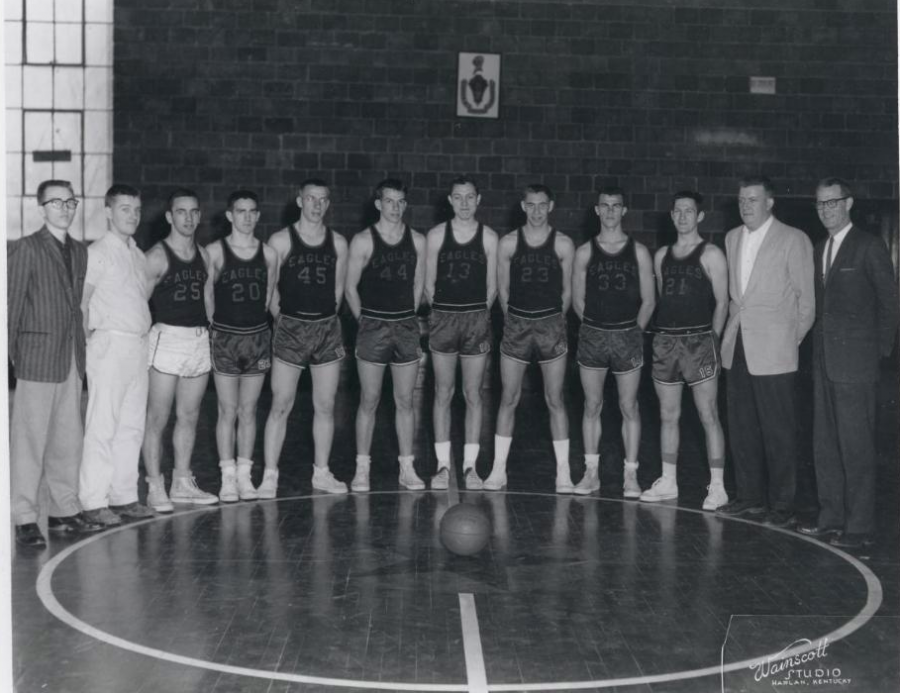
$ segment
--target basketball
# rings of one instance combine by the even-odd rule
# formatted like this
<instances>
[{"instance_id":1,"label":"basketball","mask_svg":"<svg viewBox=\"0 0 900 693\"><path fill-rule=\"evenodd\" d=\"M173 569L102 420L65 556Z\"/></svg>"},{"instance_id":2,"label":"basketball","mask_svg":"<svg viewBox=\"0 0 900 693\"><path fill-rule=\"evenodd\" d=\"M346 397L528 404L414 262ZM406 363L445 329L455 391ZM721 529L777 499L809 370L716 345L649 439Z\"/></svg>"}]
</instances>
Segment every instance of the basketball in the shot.
<instances>
[{"instance_id":1,"label":"basketball","mask_svg":"<svg viewBox=\"0 0 900 693\"><path fill-rule=\"evenodd\" d=\"M479 508L471 504L461 503L447 510L440 522L440 539L445 548L452 553L464 556L472 555L482 550L488 542L491 532L491 524L485 513Z\"/></svg>"}]
</instances>

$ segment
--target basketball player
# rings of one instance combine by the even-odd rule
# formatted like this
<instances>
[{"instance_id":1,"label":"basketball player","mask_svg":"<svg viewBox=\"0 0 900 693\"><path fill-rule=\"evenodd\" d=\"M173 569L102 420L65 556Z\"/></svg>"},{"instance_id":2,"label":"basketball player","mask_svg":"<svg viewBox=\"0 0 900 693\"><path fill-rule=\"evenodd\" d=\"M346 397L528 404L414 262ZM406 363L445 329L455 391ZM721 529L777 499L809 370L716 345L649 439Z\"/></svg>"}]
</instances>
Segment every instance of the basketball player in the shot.
<instances>
[{"instance_id":1,"label":"basketball player","mask_svg":"<svg viewBox=\"0 0 900 693\"><path fill-rule=\"evenodd\" d=\"M153 516L153 512L138 500L139 459L145 424L148 386L147 355L151 316L147 301L150 291L147 279L147 260L134 241L141 214L140 192L130 186L115 184L106 193L105 208L108 225L106 234L88 247L88 262L82 306L87 336L87 369L89 392L82 461L79 473L79 498L86 516L103 527L121 524L122 519L140 519Z\"/></svg>"},{"instance_id":2,"label":"basketball player","mask_svg":"<svg viewBox=\"0 0 900 693\"><path fill-rule=\"evenodd\" d=\"M481 198L475 183L470 178L460 177L453 181L448 199L454 213L453 219L436 226L427 234L425 295L432 306L429 339L435 378L433 418L437 471L431 482L432 489L447 490L449 481L450 447L450 407L455 388L457 361L461 364L463 386L466 405L464 454L463 468L466 488L472 490L482 489L482 481L474 468L478 455L483 410L481 389L491 341L490 307L496 295L496 269L497 233L474 219Z\"/></svg>"},{"instance_id":3,"label":"basketball player","mask_svg":"<svg viewBox=\"0 0 900 693\"><path fill-rule=\"evenodd\" d=\"M524 189L521 207L527 217L525 225L503 237L498 243L498 292L505 319L504 331L500 349L502 396L497 416L493 468L483 485L486 490L501 490L507 483L506 464L513 433L515 410L519 401L525 367L536 359L541 367L557 466L556 489L557 493L572 493L574 489L569 468L568 420L563 399L563 390L566 368L567 340L565 313L570 305L574 245L570 239L549 226L549 216L554 207L553 193L546 185L532 184Z\"/></svg>"},{"instance_id":4,"label":"basketball player","mask_svg":"<svg viewBox=\"0 0 900 693\"><path fill-rule=\"evenodd\" d=\"M214 295L214 312L211 333L211 355L218 406L216 437L221 474L220 501L254 500L258 497L251 480L252 456L256 435L256 409L265 376L271 365L271 334L268 323L267 310L273 291L277 268L275 251L255 238L254 231L259 219L258 198L251 190L237 190L228 197L226 216L232 227L229 235L206 246ZM237 453L235 461L235 425L237 421Z\"/></svg>"},{"instance_id":5,"label":"basketball player","mask_svg":"<svg viewBox=\"0 0 900 693\"><path fill-rule=\"evenodd\" d=\"M296 201L301 217L293 225L277 232L267 241L275 252L278 269L278 283L271 306L276 322L271 383L273 399L264 434L265 473L258 491L263 498L274 498L277 490L278 466L286 432L287 419L293 407L300 377L304 368L309 368L312 380L314 415L313 421L314 463L312 485L315 490L336 494L347 493L347 484L336 479L328 468L334 433L334 407L340 372L340 362L345 354L341 325L337 312L342 299L348 252L346 239L325 225L324 218L330 203L330 189L323 180L310 179L301 183Z\"/></svg>"},{"instance_id":6,"label":"basketball player","mask_svg":"<svg viewBox=\"0 0 900 693\"><path fill-rule=\"evenodd\" d=\"M623 496L636 499L642 493L637 478L641 423L637 397L643 363L643 333L653 313L655 302L651 256L645 246L629 237L622 229L622 219L627 212L624 192L616 186L600 189L595 210L600 222L600 234L578 248L575 258L573 277L573 307L581 319L577 357L585 399L582 427L585 452L585 474L574 490L576 494L585 495L600 490L599 467L599 447L604 385L608 371L612 370L616 380L624 446Z\"/></svg>"},{"instance_id":7,"label":"basketball player","mask_svg":"<svg viewBox=\"0 0 900 693\"><path fill-rule=\"evenodd\" d=\"M145 435L142 449L148 484L148 504L157 512L172 512L174 503L206 505L217 503L217 497L200 489L190 471L190 460L194 445L199 411L211 368L208 317L213 311L212 285L209 281L209 260L205 249L196 244L195 235L201 216L197 193L187 189L177 189L169 196L166 215L170 228L168 236L150 249L147 254L149 280L153 288L150 305L154 320L149 339L150 357L149 394ZM170 494L167 496L160 468L162 453L162 435L175 400L176 420L173 434L174 466Z\"/></svg>"},{"instance_id":8,"label":"basketball player","mask_svg":"<svg viewBox=\"0 0 900 693\"><path fill-rule=\"evenodd\" d=\"M350 487L355 491L364 492L369 490L370 451L377 407L380 399L385 367L390 364L395 404L395 426L398 439L400 471L399 484L410 490L421 490L426 486L413 468L414 415L413 396L421 353L418 322L416 315L424 283L425 237L402 223L407 203L405 184L395 179L386 179L378 184L375 193L375 205L380 217L374 225L357 233L350 244L346 286L347 303L359 323L356 349L357 365L361 392L356 421L357 468Z\"/></svg>"},{"instance_id":9,"label":"basketball player","mask_svg":"<svg viewBox=\"0 0 900 693\"><path fill-rule=\"evenodd\" d=\"M725 444L718 412L718 377L721 369L718 348L718 339L726 321L728 306L727 262L723 251L701 238L697 227L704 217L701 194L690 191L675 193L671 217L678 233L675 244L660 248L655 254L654 262L660 299L655 321L656 331L653 342L653 379L660 404L662 475L639 497L644 503L677 499L678 495L676 468L679 445L679 426L683 384L690 386L696 408L705 433L711 480L702 508L712 511L729 502L723 483Z\"/></svg>"}]
</instances>

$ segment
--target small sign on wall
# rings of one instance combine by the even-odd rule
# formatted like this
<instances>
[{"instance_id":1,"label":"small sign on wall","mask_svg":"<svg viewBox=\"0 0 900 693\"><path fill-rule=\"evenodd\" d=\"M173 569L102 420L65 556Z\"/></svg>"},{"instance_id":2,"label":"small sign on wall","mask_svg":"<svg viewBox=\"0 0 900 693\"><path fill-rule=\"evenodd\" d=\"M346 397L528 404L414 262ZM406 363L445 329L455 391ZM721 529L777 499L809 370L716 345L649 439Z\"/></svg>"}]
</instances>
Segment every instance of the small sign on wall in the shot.
<instances>
[{"instance_id":1,"label":"small sign on wall","mask_svg":"<svg viewBox=\"0 0 900 693\"><path fill-rule=\"evenodd\" d=\"M755 94L776 94L776 77L750 76L750 93Z\"/></svg>"},{"instance_id":2,"label":"small sign on wall","mask_svg":"<svg viewBox=\"0 0 900 693\"><path fill-rule=\"evenodd\" d=\"M495 119L499 117L500 62L500 55L491 53L472 53L460 52L458 62L457 95L457 116Z\"/></svg>"}]
</instances>

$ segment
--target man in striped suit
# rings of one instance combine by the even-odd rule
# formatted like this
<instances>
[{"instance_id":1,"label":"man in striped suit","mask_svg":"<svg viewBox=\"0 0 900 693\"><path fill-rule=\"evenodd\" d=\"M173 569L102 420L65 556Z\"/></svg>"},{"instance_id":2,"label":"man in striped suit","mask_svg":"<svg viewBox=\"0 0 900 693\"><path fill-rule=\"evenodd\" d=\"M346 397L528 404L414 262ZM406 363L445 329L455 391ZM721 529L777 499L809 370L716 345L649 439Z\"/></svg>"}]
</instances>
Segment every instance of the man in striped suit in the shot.
<instances>
[{"instance_id":1,"label":"man in striped suit","mask_svg":"<svg viewBox=\"0 0 900 693\"><path fill-rule=\"evenodd\" d=\"M46 480L50 501L48 527L51 532L93 531L102 527L82 516L77 494L83 434L80 403L85 367L85 338L80 307L87 262L86 246L67 235L78 205L71 183L60 180L48 180L40 184L36 197L45 225L38 231L8 245L8 335L9 355L17 377L10 428L11 503L16 527L15 536L18 545L41 548L47 543L38 526L40 488L42 479Z\"/></svg>"}]
</instances>

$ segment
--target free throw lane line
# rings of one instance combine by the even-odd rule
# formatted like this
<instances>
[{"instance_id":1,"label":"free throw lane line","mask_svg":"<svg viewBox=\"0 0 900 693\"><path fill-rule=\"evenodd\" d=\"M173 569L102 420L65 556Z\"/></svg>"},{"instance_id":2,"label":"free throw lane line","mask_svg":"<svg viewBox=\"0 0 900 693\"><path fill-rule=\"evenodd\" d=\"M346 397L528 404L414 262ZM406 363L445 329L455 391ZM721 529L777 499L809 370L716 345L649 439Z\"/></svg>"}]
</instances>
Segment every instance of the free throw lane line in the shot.
<instances>
[{"instance_id":1,"label":"free throw lane line","mask_svg":"<svg viewBox=\"0 0 900 693\"><path fill-rule=\"evenodd\" d=\"M470 693L487 693L489 689L487 685L485 665L480 636L477 613L475 605L474 595L470 593L459 593L460 610L468 689Z\"/></svg>"}]
</instances>

